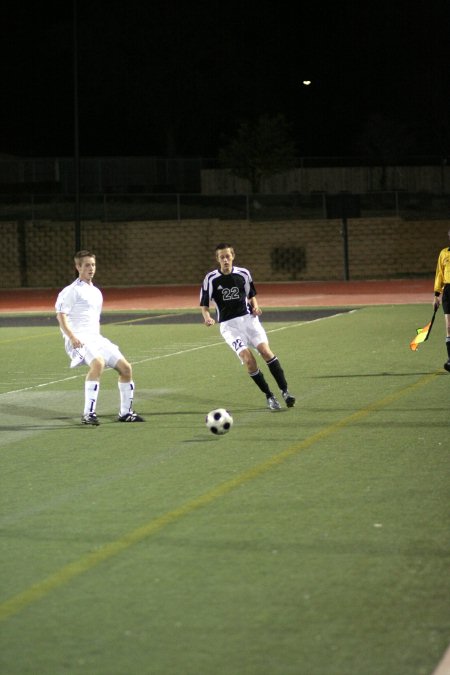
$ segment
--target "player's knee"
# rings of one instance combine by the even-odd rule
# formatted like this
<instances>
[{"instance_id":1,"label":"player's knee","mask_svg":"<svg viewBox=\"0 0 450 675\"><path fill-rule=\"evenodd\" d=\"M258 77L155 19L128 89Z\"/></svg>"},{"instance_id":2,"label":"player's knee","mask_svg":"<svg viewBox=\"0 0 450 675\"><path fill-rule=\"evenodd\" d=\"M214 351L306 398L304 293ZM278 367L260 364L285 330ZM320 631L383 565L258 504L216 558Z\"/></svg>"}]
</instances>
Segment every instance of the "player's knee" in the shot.
<instances>
[{"instance_id":1,"label":"player's knee","mask_svg":"<svg viewBox=\"0 0 450 675\"><path fill-rule=\"evenodd\" d=\"M257 349L259 353L266 362L271 360L274 356L273 352L272 352L267 343L262 343L257 346Z\"/></svg>"},{"instance_id":2,"label":"player's knee","mask_svg":"<svg viewBox=\"0 0 450 675\"><path fill-rule=\"evenodd\" d=\"M248 368L249 372L253 372L257 369L257 365L256 360L252 352L248 349L243 349L239 354L239 356L246 366Z\"/></svg>"},{"instance_id":3,"label":"player's knee","mask_svg":"<svg viewBox=\"0 0 450 675\"><path fill-rule=\"evenodd\" d=\"M92 360L90 364L90 375L94 376L97 380L101 375L105 367L105 361L100 357L98 357Z\"/></svg>"},{"instance_id":4,"label":"player's knee","mask_svg":"<svg viewBox=\"0 0 450 675\"><path fill-rule=\"evenodd\" d=\"M123 359L120 359L116 366L116 370L120 373L120 375L126 379L131 380L132 378L132 368L131 364L127 361Z\"/></svg>"}]
</instances>

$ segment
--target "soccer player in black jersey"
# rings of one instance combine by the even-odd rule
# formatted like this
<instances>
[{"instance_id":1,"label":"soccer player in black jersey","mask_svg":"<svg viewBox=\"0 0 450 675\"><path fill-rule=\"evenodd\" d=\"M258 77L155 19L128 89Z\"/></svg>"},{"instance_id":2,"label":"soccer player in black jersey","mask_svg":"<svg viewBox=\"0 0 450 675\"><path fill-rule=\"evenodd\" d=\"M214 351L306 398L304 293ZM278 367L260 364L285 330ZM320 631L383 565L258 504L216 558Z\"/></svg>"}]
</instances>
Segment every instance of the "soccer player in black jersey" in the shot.
<instances>
[{"instance_id":1,"label":"soccer player in black jersey","mask_svg":"<svg viewBox=\"0 0 450 675\"><path fill-rule=\"evenodd\" d=\"M200 304L205 326L213 326L216 322L209 313L210 303L213 302L216 308L216 316L222 336L246 367L251 378L266 396L268 409L278 411L281 407L258 366L251 348L256 349L265 361L280 390L287 407L294 407L296 398L289 393L284 372L277 358L269 347L267 335L259 319L262 312L258 305L254 283L248 269L232 265L236 254L229 243L220 243L216 248L216 258L219 264L219 268L208 273L204 279L200 295Z\"/></svg>"}]
</instances>

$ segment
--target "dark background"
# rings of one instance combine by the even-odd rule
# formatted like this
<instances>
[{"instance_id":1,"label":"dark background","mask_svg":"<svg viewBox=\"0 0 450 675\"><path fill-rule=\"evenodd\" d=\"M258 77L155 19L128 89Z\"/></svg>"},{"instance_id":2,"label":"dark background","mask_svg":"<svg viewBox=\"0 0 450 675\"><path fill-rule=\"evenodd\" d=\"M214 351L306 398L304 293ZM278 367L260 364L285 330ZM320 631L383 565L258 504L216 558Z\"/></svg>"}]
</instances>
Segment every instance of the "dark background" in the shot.
<instances>
[{"instance_id":1,"label":"dark background","mask_svg":"<svg viewBox=\"0 0 450 675\"><path fill-rule=\"evenodd\" d=\"M236 130L240 122L253 120L263 114L283 114L293 129L298 156L362 155L370 152L374 139L382 137L404 155L436 155L443 158L449 153L450 137L449 0L366 0L329 3L314 2L226 1L207 0L99 1L77 0L77 32L74 40L73 0L61 0L53 2L22 3L4 2L0 29L2 98L0 118L0 155L69 156L74 153L74 44L77 48L79 145L81 156L116 155L216 157L219 148ZM301 84L304 79L312 80L309 88Z\"/></svg>"}]
</instances>

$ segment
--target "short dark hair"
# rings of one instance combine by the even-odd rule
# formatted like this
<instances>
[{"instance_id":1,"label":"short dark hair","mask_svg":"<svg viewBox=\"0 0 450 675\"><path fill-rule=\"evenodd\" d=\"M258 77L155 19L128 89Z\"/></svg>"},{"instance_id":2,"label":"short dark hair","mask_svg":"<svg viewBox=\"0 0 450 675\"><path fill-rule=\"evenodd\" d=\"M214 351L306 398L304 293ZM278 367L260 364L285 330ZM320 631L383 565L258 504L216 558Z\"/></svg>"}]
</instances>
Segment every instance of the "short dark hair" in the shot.
<instances>
[{"instance_id":1,"label":"short dark hair","mask_svg":"<svg viewBox=\"0 0 450 675\"><path fill-rule=\"evenodd\" d=\"M87 250L80 250L75 254L74 259L75 263L79 265L80 260L85 257L91 257L95 259L96 258L95 254Z\"/></svg>"},{"instance_id":2,"label":"short dark hair","mask_svg":"<svg viewBox=\"0 0 450 675\"><path fill-rule=\"evenodd\" d=\"M217 245L215 249L216 253L219 250L228 248L233 249L232 245L228 243L222 242Z\"/></svg>"}]
</instances>

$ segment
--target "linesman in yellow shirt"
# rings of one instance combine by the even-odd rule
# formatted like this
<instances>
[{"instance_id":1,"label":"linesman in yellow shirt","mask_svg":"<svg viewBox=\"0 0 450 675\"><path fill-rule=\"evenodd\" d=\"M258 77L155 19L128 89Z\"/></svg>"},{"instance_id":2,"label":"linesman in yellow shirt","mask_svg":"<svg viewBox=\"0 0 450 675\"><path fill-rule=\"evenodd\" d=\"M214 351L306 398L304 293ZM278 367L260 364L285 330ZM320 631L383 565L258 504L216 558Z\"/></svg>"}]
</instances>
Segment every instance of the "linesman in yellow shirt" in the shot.
<instances>
[{"instance_id":1,"label":"linesman in yellow shirt","mask_svg":"<svg viewBox=\"0 0 450 675\"><path fill-rule=\"evenodd\" d=\"M442 305L445 317L446 331L446 345L448 358L443 367L450 373L450 246L441 250L438 259L434 287L434 298L433 303L436 310L442 301ZM450 241L450 229L448 235Z\"/></svg>"}]
</instances>

